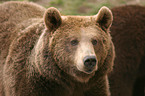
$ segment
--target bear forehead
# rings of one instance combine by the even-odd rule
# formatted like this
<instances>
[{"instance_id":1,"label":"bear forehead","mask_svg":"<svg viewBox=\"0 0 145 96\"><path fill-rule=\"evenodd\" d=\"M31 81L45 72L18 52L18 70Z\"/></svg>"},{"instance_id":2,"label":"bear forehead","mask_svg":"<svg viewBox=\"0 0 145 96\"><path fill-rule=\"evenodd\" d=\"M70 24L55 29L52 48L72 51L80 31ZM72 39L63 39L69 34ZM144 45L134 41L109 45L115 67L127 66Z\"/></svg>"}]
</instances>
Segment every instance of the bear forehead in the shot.
<instances>
[{"instance_id":1,"label":"bear forehead","mask_svg":"<svg viewBox=\"0 0 145 96\"><path fill-rule=\"evenodd\" d=\"M82 36L80 37L85 36L81 34L85 34L86 35L87 33L87 37L92 37L102 34L101 30L102 32L102 30L96 23L95 17L93 16L61 16L62 20L62 22L61 26L57 29L55 33L56 33L55 35L59 37L69 37L80 38L78 37Z\"/></svg>"},{"instance_id":2,"label":"bear forehead","mask_svg":"<svg viewBox=\"0 0 145 96\"><path fill-rule=\"evenodd\" d=\"M87 38L85 39L90 38L96 37L97 38L101 36L101 35L105 36L106 35L104 31L103 33L100 27L99 29L99 27L95 25L89 26L89 25L84 27L83 24L81 27L81 24L78 28L78 26L73 26L69 25L71 26L65 25L67 26L61 27L56 31L54 35L58 37L56 38L63 38L61 37L68 38L77 38L82 39L80 38L85 37Z\"/></svg>"},{"instance_id":3,"label":"bear forehead","mask_svg":"<svg viewBox=\"0 0 145 96\"><path fill-rule=\"evenodd\" d=\"M94 16L62 16L62 26L69 27L67 28L72 27L86 27L90 26L95 25L95 20Z\"/></svg>"}]
</instances>

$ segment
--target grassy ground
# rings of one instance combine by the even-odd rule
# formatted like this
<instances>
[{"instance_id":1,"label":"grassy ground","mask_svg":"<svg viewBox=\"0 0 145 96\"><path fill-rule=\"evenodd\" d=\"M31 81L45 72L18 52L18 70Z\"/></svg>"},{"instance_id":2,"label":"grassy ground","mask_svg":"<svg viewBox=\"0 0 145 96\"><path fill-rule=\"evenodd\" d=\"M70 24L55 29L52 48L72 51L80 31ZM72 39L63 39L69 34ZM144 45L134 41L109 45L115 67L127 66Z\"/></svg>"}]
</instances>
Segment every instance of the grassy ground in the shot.
<instances>
[{"instance_id":1,"label":"grassy ground","mask_svg":"<svg viewBox=\"0 0 145 96\"><path fill-rule=\"evenodd\" d=\"M42 5L47 8L52 6L58 8L61 12L62 13L66 15L91 15L96 14L99 8L103 6L106 6L110 8L117 6L125 5L130 4L137 4L144 5L145 7L145 0L44 0L45 2L46 3L40 3L40 1L36 1L36 3L38 3ZM42 0L41 0L41 2L44 1ZM47 3L48 2L50 3Z\"/></svg>"},{"instance_id":2,"label":"grassy ground","mask_svg":"<svg viewBox=\"0 0 145 96\"><path fill-rule=\"evenodd\" d=\"M31 1L39 4L47 8L49 7L53 7L51 6L58 8L61 12L62 14L67 15L91 15L96 14L99 8L103 6L106 6L110 8L117 6L125 5L130 4L137 4L145 6L145 0L18 0L21 1ZM10 0L0 0L0 2L8 1Z\"/></svg>"}]
</instances>

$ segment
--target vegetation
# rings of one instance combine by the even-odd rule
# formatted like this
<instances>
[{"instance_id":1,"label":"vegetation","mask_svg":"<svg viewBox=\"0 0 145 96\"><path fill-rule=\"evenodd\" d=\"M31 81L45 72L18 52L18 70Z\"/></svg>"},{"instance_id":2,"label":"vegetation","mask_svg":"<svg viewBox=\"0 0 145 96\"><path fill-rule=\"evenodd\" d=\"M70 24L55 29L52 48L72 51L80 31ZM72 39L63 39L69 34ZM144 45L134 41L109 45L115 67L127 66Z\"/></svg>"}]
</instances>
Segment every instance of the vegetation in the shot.
<instances>
[{"instance_id":1,"label":"vegetation","mask_svg":"<svg viewBox=\"0 0 145 96\"><path fill-rule=\"evenodd\" d=\"M49 0L50 2L48 3L50 4L44 7L50 7L52 6L58 8L61 12L62 13L66 15L70 14L73 15L92 15L96 14L99 8L103 6L106 6L110 8L117 6L131 4L136 4L145 5L145 1L143 0Z\"/></svg>"},{"instance_id":2,"label":"vegetation","mask_svg":"<svg viewBox=\"0 0 145 96\"><path fill-rule=\"evenodd\" d=\"M92 15L96 14L99 8L103 6L106 6L110 8L117 6L131 4L137 4L145 6L145 0L18 0L21 1L29 1L37 3L47 8L50 7L54 7L58 8L61 12L62 14L67 15ZM9 1L11 0L0 0L0 2Z\"/></svg>"}]
</instances>

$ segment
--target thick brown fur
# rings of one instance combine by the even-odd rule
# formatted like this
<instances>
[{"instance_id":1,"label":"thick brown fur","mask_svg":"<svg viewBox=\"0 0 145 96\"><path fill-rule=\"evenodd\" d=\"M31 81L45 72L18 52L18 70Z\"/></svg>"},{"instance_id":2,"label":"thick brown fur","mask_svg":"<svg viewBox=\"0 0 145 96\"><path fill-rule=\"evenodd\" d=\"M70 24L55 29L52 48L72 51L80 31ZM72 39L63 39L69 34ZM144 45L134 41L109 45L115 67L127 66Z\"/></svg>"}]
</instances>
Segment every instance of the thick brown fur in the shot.
<instances>
[{"instance_id":1,"label":"thick brown fur","mask_svg":"<svg viewBox=\"0 0 145 96\"><path fill-rule=\"evenodd\" d=\"M124 6L113 8L112 10L114 18L114 20L113 24L111 28L111 33L113 40L113 42L115 46L116 56L113 72L109 75L110 88L112 96L143 96L145 95L144 91L145 93L145 7L141 6L133 5L127 5L129 6Z\"/></svg>"},{"instance_id":2,"label":"thick brown fur","mask_svg":"<svg viewBox=\"0 0 145 96\"><path fill-rule=\"evenodd\" d=\"M19 23L26 20L30 18L34 18L34 19L34 22L32 23L33 19L29 21L29 20L24 24L21 25L21 27L23 29L19 29L22 30L28 27L30 24L35 24L36 21L39 21L37 20L35 20L35 18L40 18L42 17L44 12L45 12L45 10L44 8L32 3L31 2L31 6L30 7L30 3L20 3L18 4L14 2L9 2L11 3L5 3L0 5L0 15L1 13L0 18L0 73L1 75L0 82L1 80L0 84L1 88L0 86L0 94L1 92L0 96L4 96L3 89L2 80L2 76L3 70L2 72L5 63L6 57L7 57L10 50L9 49L10 45L15 37L17 32L17 30L16 30L18 26L17 27L18 23ZM20 49L20 46L16 48L17 50ZM34 27L32 30L36 30ZM31 43L34 41L28 41ZM30 11L33 10L35 11ZM40 34L39 32L38 34ZM25 38L25 35L24 36ZM25 42L24 43L25 45Z\"/></svg>"},{"instance_id":3,"label":"thick brown fur","mask_svg":"<svg viewBox=\"0 0 145 96\"><path fill-rule=\"evenodd\" d=\"M32 3L22 2L9 2L0 5L0 96L109 96L109 90L107 74L112 70L113 62L115 53L113 45L109 31L112 21L112 15L109 9L103 7L100 13L103 15L98 15L98 22L96 22L96 16L63 16L61 17L59 12L56 8L51 8L46 11L46 9L37 5ZM79 32L80 28L85 29L90 29L97 35L96 37L98 41L96 47L94 44L95 53L99 59L98 62L98 69L94 73L88 74L79 71L74 64L74 55L77 47L70 46L70 37L75 37L79 36ZM81 80L76 77L82 78Z\"/></svg>"}]
</instances>

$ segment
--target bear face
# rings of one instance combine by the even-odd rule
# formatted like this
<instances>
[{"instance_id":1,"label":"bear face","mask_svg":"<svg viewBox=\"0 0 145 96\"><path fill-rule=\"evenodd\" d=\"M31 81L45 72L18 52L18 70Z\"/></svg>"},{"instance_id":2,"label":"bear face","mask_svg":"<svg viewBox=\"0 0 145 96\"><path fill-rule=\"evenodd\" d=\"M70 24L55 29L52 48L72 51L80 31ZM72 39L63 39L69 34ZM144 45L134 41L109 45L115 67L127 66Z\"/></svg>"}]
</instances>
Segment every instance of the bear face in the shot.
<instances>
[{"instance_id":1,"label":"bear face","mask_svg":"<svg viewBox=\"0 0 145 96\"><path fill-rule=\"evenodd\" d=\"M107 8L106 7L102 7L97 15L93 16L61 16L58 10L54 8L49 8L46 12L44 16L44 18L46 29L45 31L49 33L49 49L52 53L52 55L55 61L59 68L77 80L81 82L86 82L94 75L97 70L98 72L100 68L104 62L105 59L102 59L107 57L108 52L111 46L111 38L109 33L109 29L112 23L112 15L111 11Z\"/></svg>"}]
</instances>

